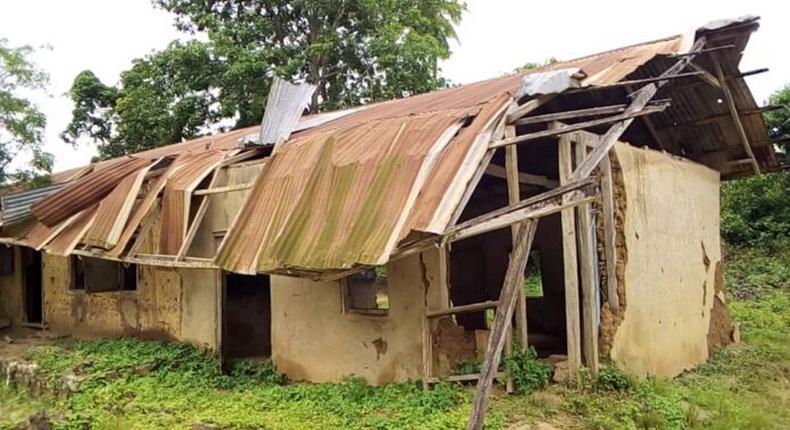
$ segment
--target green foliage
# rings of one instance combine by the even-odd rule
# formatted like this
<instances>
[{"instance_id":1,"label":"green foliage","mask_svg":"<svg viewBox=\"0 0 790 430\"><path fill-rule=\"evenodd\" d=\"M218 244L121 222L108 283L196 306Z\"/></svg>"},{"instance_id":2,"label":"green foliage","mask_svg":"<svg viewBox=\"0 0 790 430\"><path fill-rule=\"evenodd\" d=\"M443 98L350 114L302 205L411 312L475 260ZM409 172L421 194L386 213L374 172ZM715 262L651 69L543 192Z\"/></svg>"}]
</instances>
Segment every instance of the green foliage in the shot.
<instances>
[{"instance_id":1,"label":"green foliage","mask_svg":"<svg viewBox=\"0 0 790 430\"><path fill-rule=\"evenodd\" d=\"M547 386L551 376L551 367L547 364L538 360L535 348L531 347L515 349L511 355L506 358L506 366L513 378L516 391L520 393L529 393Z\"/></svg>"},{"instance_id":2,"label":"green foliage","mask_svg":"<svg viewBox=\"0 0 790 430\"><path fill-rule=\"evenodd\" d=\"M627 391L635 385L634 381L631 377L615 367L602 367L599 372L597 386L600 389L614 391Z\"/></svg>"},{"instance_id":3,"label":"green foliage","mask_svg":"<svg viewBox=\"0 0 790 430\"><path fill-rule=\"evenodd\" d=\"M772 94L769 99L769 104L781 106L780 109L764 113L764 119L769 132L770 137L777 139L781 139L790 138L790 84L783 87ZM790 155L788 155L788 149L790 145L786 142L782 144L783 151L786 158L786 162L790 162Z\"/></svg>"},{"instance_id":4,"label":"green foliage","mask_svg":"<svg viewBox=\"0 0 790 430\"><path fill-rule=\"evenodd\" d=\"M132 68L121 73L121 81L118 87L106 86L90 71L84 71L77 75L70 90L70 95L75 105L70 123L61 135L64 140L73 144L81 137L88 138L98 144L100 158L108 158L136 152L176 142L197 136L208 126L219 120L221 116L218 105L223 66L206 43L194 40L187 42L174 41L164 50L134 61Z\"/></svg>"},{"instance_id":5,"label":"green foliage","mask_svg":"<svg viewBox=\"0 0 790 430\"><path fill-rule=\"evenodd\" d=\"M757 248L741 248L727 247L726 281L728 294L740 299L752 299L777 289L790 290L790 246L780 244L772 250Z\"/></svg>"},{"instance_id":6,"label":"green foliage","mask_svg":"<svg viewBox=\"0 0 790 430\"><path fill-rule=\"evenodd\" d=\"M49 80L49 76L28 58L35 51L29 46L11 47L6 39L0 37L0 185L10 182L33 180L50 172L53 164L53 156L43 150L43 135L46 123L46 118L36 105L24 96L24 92L44 90ZM26 166L10 166L11 162L23 155L31 159Z\"/></svg>"},{"instance_id":7,"label":"green foliage","mask_svg":"<svg viewBox=\"0 0 790 430\"><path fill-rule=\"evenodd\" d=\"M450 371L450 375L465 375L479 373L482 363L480 359L474 358L473 359L462 361L454 366Z\"/></svg>"},{"instance_id":8,"label":"green foliage","mask_svg":"<svg viewBox=\"0 0 790 430\"><path fill-rule=\"evenodd\" d=\"M786 172L767 174L730 181L722 185L721 233L724 238L729 244L742 247L747 246L755 246L773 248L790 238L790 201L787 197L790 193L790 173Z\"/></svg>"},{"instance_id":9,"label":"green foliage","mask_svg":"<svg viewBox=\"0 0 790 430\"><path fill-rule=\"evenodd\" d=\"M439 75L438 61L450 56L448 40L455 36L453 25L459 21L465 6L457 0L349 0L337 2L318 1L154 0L155 5L175 14L177 27L191 33L204 32L208 41L173 42L164 50L135 61L134 66L122 74L118 87L103 85L87 70L75 78L71 93L75 106L71 123L62 136L73 143L83 136L98 142L101 157L110 157L176 142L221 126L246 127L260 122L272 75L311 82L318 87L311 104L312 111L331 110L430 91L447 84Z\"/></svg>"}]
</instances>

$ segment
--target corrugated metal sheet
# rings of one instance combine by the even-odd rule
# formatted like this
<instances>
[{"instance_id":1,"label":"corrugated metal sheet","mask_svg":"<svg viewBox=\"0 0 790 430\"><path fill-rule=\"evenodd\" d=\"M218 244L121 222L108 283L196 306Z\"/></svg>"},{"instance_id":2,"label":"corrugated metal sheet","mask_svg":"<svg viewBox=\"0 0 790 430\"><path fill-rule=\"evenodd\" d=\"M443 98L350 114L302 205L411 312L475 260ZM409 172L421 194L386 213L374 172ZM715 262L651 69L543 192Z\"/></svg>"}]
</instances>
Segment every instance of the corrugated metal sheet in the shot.
<instances>
[{"instance_id":1,"label":"corrugated metal sheet","mask_svg":"<svg viewBox=\"0 0 790 430\"><path fill-rule=\"evenodd\" d=\"M257 181L237 222L229 233L216 259L217 264L228 270L249 273L256 271L274 272L287 269L323 270L344 268L359 264L379 264L387 260L396 243L412 231L442 233L487 148L488 138L480 138L492 125L518 88L524 74L514 75L370 106L361 112L346 116L298 134L278 151ZM582 85L601 85L618 81L656 55L677 52L681 45L681 36L671 38L543 67L540 71L577 67L588 75ZM414 178L421 165L413 150L416 139L424 152L460 113L472 108L477 108L477 116L441 152L426 173L425 188L420 185L413 205L404 204L415 192ZM394 140L399 130L415 126L418 119L447 120L439 130ZM387 148L386 156L375 151L383 146Z\"/></svg>"},{"instance_id":2,"label":"corrugated metal sheet","mask_svg":"<svg viewBox=\"0 0 790 430\"><path fill-rule=\"evenodd\" d=\"M50 241L45 248L47 252L55 255L66 256L70 254L75 248L87 231L92 226L98 206L98 204L83 211L78 215L74 219L59 235Z\"/></svg>"},{"instance_id":3,"label":"corrugated metal sheet","mask_svg":"<svg viewBox=\"0 0 790 430\"><path fill-rule=\"evenodd\" d=\"M114 161L105 168L90 173L60 190L48 196L32 206L32 211L39 221L49 226L53 226L89 207L96 203L110 192L124 178L151 163L149 159L134 157L126 157Z\"/></svg>"},{"instance_id":4,"label":"corrugated metal sheet","mask_svg":"<svg viewBox=\"0 0 790 430\"><path fill-rule=\"evenodd\" d=\"M91 246L109 249L117 244L123 229L130 215L134 203L142 185L145 176L153 164L149 164L136 172L127 176L105 197L101 201L96 212L92 225L82 241Z\"/></svg>"},{"instance_id":5,"label":"corrugated metal sheet","mask_svg":"<svg viewBox=\"0 0 790 430\"><path fill-rule=\"evenodd\" d=\"M0 200L2 203L2 219L4 225L16 223L32 217L32 213L31 206L54 192L64 187L68 183L57 183L49 186L23 191L14 192L4 195Z\"/></svg>"},{"instance_id":6,"label":"corrugated metal sheet","mask_svg":"<svg viewBox=\"0 0 790 430\"><path fill-rule=\"evenodd\" d=\"M311 135L291 141L271 158L250 194L257 197L249 200L219 256L240 272L268 271L283 267L346 267L358 261L368 264L377 264L386 261L414 202L441 149L434 146L447 129L452 127L477 110L466 108L369 122L358 127Z\"/></svg>"},{"instance_id":7,"label":"corrugated metal sheet","mask_svg":"<svg viewBox=\"0 0 790 430\"><path fill-rule=\"evenodd\" d=\"M260 132L259 144L276 144L289 138L297 123L309 104L312 95L316 89L316 85L304 84L292 84L275 76L268 95Z\"/></svg>"},{"instance_id":8,"label":"corrugated metal sheet","mask_svg":"<svg viewBox=\"0 0 790 430\"><path fill-rule=\"evenodd\" d=\"M162 217L159 247L159 254L166 255L174 255L178 253L187 230L187 220L190 214L191 194L195 187L212 172L226 155L227 151L205 151L205 152L193 154L189 160L185 160L183 167L179 169L169 178L162 197Z\"/></svg>"}]
</instances>

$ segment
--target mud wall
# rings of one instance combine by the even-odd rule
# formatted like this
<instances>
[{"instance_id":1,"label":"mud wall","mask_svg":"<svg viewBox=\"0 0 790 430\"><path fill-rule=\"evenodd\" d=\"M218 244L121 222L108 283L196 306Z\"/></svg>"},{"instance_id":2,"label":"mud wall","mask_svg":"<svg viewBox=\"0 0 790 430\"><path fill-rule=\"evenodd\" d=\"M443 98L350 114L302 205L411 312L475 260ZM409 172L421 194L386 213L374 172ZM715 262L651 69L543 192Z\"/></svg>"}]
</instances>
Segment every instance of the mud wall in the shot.
<instances>
[{"instance_id":1,"label":"mud wall","mask_svg":"<svg viewBox=\"0 0 790 430\"><path fill-rule=\"evenodd\" d=\"M50 255L45 253L43 260L44 319L53 332L71 334L82 337L103 337L134 336L150 339L183 340L208 349L214 349L216 342L216 284L212 270L172 269L138 265L138 282L136 291L118 291L91 293L70 289L71 279L71 258Z\"/></svg>"},{"instance_id":2,"label":"mud wall","mask_svg":"<svg viewBox=\"0 0 790 430\"><path fill-rule=\"evenodd\" d=\"M338 381L349 375L361 376L376 385L422 378L422 354L421 331L426 302L448 300L438 289L438 250L405 258L388 264L389 313L385 316L343 313L341 299L342 289L338 281L318 283L310 280L277 276L271 277L273 359L277 368L291 379L317 382Z\"/></svg>"},{"instance_id":3,"label":"mud wall","mask_svg":"<svg viewBox=\"0 0 790 430\"><path fill-rule=\"evenodd\" d=\"M719 228L719 173L704 166L659 152L618 144L615 150L621 166L626 200L623 230L627 255L624 280L626 306L613 340L610 355L616 364L630 373L642 375L674 376L708 359L707 338L714 295L715 269L721 260Z\"/></svg>"},{"instance_id":4,"label":"mud wall","mask_svg":"<svg viewBox=\"0 0 790 430\"><path fill-rule=\"evenodd\" d=\"M0 276L0 317L8 318L12 324L18 324L24 321L24 316L23 269L22 254L17 246L13 246L14 258L14 270L13 274L6 276Z\"/></svg>"}]
</instances>

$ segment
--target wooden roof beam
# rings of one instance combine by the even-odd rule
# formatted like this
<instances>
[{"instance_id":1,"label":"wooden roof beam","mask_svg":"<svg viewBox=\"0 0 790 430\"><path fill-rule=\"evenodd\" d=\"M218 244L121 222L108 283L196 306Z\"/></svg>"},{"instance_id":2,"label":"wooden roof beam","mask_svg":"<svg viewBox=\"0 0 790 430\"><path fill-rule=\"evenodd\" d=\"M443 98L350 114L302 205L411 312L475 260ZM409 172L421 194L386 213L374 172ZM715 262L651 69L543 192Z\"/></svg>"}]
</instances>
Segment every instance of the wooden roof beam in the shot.
<instances>
[{"instance_id":1,"label":"wooden roof beam","mask_svg":"<svg viewBox=\"0 0 790 430\"><path fill-rule=\"evenodd\" d=\"M760 174L760 168L752 149L748 137L744 128L738 112L737 106L733 97L725 76L720 62L718 58L715 58L713 62L723 95L735 125L742 144L746 153L752 160L752 165L756 174Z\"/></svg>"}]
</instances>

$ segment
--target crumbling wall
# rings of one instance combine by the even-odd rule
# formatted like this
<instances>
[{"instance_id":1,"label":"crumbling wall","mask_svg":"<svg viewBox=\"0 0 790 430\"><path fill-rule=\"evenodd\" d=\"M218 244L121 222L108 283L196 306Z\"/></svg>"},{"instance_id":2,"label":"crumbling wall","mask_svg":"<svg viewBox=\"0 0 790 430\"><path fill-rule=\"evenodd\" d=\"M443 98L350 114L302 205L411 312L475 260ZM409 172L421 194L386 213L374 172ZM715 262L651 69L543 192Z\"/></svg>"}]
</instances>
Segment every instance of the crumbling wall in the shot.
<instances>
[{"instance_id":1,"label":"crumbling wall","mask_svg":"<svg viewBox=\"0 0 790 430\"><path fill-rule=\"evenodd\" d=\"M317 382L338 381L349 375L363 377L375 385L422 378L422 352L421 333L426 299L442 295L428 293L438 287L438 251L432 251L391 262L388 266L389 311L386 317L343 312L341 300L341 287L338 281L320 283L305 279L271 276L273 360L277 368L291 379Z\"/></svg>"},{"instance_id":2,"label":"crumbling wall","mask_svg":"<svg viewBox=\"0 0 790 430\"><path fill-rule=\"evenodd\" d=\"M610 356L617 365L630 373L642 375L674 376L706 360L709 355L707 339L713 303L716 268L721 260L719 229L719 173L704 166L660 152L618 144L615 149L621 168L626 201L623 228L627 258L624 268L624 294L627 304L612 341Z\"/></svg>"},{"instance_id":3,"label":"crumbling wall","mask_svg":"<svg viewBox=\"0 0 790 430\"><path fill-rule=\"evenodd\" d=\"M50 255L45 253L43 260L44 320L53 332L86 337L105 337L134 336L150 339L183 340L208 349L214 349L216 344L216 277L211 270L177 269L139 265L137 291L116 291L93 293L71 289L71 277L70 258Z\"/></svg>"}]
</instances>

